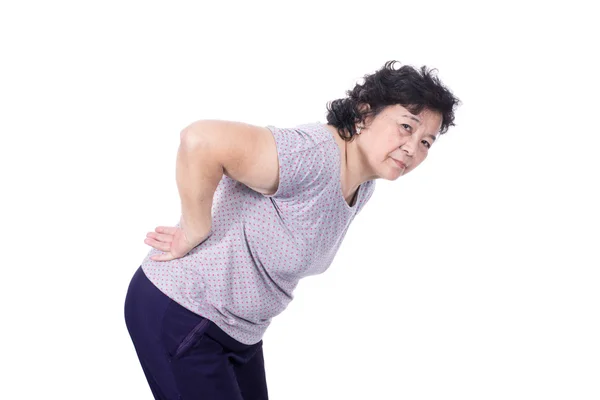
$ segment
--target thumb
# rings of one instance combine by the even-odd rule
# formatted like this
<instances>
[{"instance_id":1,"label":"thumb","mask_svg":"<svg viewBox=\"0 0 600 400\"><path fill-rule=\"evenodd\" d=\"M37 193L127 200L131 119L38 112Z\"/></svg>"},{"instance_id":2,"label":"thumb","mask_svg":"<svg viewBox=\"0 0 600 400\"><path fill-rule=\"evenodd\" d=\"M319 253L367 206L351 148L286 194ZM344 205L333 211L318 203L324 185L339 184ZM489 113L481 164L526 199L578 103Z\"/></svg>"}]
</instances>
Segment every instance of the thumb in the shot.
<instances>
[{"instance_id":1,"label":"thumb","mask_svg":"<svg viewBox=\"0 0 600 400\"><path fill-rule=\"evenodd\" d=\"M163 233L167 234L174 235L175 233L178 229L177 227L159 226L155 228L155 231L159 233Z\"/></svg>"},{"instance_id":2,"label":"thumb","mask_svg":"<svg viewBox=\"0 0 600 400\"><path fill-rule=\"evenodd\" d=\"M151 259L155 261L169 261L174 259L174 258L170 252L164 252L164 253L157 255L152 256Z\"/></svg>"}]
</instances>

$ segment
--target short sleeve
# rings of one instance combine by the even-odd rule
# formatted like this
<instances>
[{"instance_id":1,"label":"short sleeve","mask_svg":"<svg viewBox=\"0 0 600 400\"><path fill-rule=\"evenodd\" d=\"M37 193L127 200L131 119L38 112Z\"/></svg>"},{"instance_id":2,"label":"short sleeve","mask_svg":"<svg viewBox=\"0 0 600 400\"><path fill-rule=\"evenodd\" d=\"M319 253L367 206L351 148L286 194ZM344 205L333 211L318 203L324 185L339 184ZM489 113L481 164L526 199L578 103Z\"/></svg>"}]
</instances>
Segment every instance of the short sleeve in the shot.
<instances>
[{"instance_id":1,"label":"short sleeve","mask_svg":"<svg viewBox=\"0 0 600 400\"><path fill-rule=\"evenodd\" d=\"M360 202L357 206L358 207L356 213L357 215L363 209L366 204L370 199L375 190L376 184L376 180L371 180L366 183L364 183L365 187L365 191L363 196Z\"/></svg>"},{"instance_id":2,"label":"short sleeve","mask_svg":"<svg viewBox=\"0 0 600 400\"><path fill-rule=\"evenodd\" d=\"M288 201L293 200L301 200L315 195L331 183L333 167L331 146L322 131L312 130L308 128L280 128L270 125L266 127L271 130L276 143L279 166L279 182L277 190L273 195L262 195L268 198Z\"/></svg>"}]
</instances>

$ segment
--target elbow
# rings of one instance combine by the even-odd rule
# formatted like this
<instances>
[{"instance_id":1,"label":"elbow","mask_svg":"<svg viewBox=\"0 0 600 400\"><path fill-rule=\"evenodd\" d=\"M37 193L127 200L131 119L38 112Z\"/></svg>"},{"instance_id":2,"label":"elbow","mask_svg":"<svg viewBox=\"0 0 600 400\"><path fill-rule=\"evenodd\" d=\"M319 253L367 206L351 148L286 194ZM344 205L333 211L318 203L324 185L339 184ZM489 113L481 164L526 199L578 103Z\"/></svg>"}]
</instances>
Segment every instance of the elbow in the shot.
<instances>
[{"instance_id":1,"label":"elbow","mask_svg":"<svg viewBox=\"0 0 600 400\"><path fill-rule=\"evenodd\" d=\"M206 130L203 127L204 123L203 119L192 123L180 131L180 140L181 144L197 144L202 137L202 133Z\"/></svg>"}]
</instances>

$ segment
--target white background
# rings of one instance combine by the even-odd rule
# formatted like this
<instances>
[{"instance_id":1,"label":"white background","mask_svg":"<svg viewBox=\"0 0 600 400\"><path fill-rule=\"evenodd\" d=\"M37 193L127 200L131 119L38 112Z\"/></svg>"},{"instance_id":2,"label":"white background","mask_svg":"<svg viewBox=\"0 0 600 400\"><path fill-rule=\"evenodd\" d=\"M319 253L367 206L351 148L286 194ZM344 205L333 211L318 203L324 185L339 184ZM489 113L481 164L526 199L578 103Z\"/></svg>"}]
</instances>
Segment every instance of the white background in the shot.
<instances>
[{"instance_id":1,"label":"white background","mask_svg":"<svg viewBox=\"0 0 600 400\"><path fill-rule=\"evenodd\" d=\"M143 243L147 231L179 221L180 205L175 179L175 162L180 130L197 119L222 119L285 127L325 120L327 102L342 97L363 77L395 59L406 65L436 67L440 78L463 102L456 115L456 125L438 141L419 169L393 182L379 179L376 193L352 224L333 264L326 273L301 281L287 310L275 318L263 339L270 399L478 399L600 399L599 161L597 22L589 2L373 2L261 2L5 1L0 7L0 126L2 290L2 399L152 399L125 325L123 309L128 282L151 247Z\"/></svg>"}]
</instances>

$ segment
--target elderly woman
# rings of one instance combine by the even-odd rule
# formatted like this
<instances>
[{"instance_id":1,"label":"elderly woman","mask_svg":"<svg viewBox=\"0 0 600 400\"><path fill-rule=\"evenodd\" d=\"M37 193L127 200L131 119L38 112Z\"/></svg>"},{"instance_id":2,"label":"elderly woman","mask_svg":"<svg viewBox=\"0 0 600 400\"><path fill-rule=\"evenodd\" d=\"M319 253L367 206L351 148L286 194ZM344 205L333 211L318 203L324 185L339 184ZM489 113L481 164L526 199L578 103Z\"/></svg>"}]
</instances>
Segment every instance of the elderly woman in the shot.
<instances>
[{"instance_id":1,"label":"elderly woman","mask_svg":"<svg viewBox=\"0 0 600 400\"><path fill-rule=\"evenodd\" d=\"M347 93L348 97L328 103L327 124L309 123L289 128L263 127L237 122L205 120L195 122L182 130L176 165L176 179L182 206L181 218L174 227L160 226L148 234L144 242L153 247L132 278L125 301L126 324L145 375L156 399L255 400L268 398L261 339L272 319L286 308L300 279L306 276L324 273L332 262L350 224L372 196L376 179L395 180L413 170L423 162L437 139L454 124L454 109L460 102L425 66L418 70L409 66L393 69L394 61L390 61Z\"/></svg>"}]
</instances>

